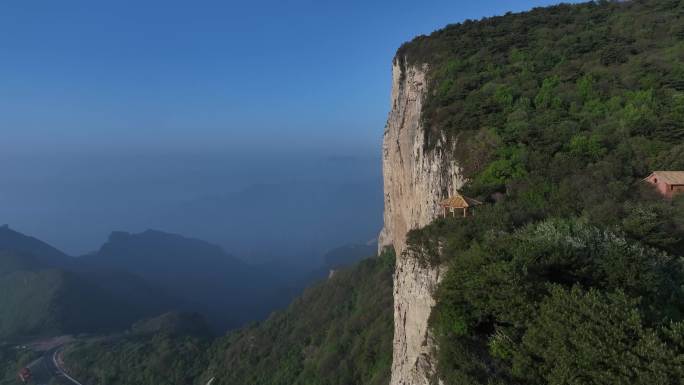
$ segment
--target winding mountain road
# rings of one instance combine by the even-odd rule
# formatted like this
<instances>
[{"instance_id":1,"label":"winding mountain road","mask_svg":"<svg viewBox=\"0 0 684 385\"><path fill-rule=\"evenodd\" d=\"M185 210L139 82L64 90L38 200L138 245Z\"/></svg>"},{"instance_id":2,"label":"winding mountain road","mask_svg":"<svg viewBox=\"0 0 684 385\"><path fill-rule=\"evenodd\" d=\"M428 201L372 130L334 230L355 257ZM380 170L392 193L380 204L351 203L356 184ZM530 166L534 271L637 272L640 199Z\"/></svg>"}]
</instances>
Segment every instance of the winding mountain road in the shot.
<instances>
[{"instance_id":1,"label":"winding mountain road","mask_svg":"<svg viewBox=\"0 0 684 385\"><path fill-rule=\"evenodd\" d=\"M62 350L61 346L49 350L44 353L42 357L28 365L28 368L32 371L33 382L38 385L46 385L50 383L52 379L56 378L60 379L59 384L78 385L85 385L66 373L60 363L59 356Z\"/></svg>"},{"instance_id":2,"label":"winding mountain road","mask_svg":"<svg viewBox=\"0 0 684 385\"><path fill-rule=\"evenodd\" d=\"M78 385L83 385L83 384L72 377L65 372L63 368L60 364L59 355L61 352L62 347L55 349L54 353L52 355L51 360L54 367L57 373L62 376L68 380L73 384Z\"/></svg>"}]
</instances>

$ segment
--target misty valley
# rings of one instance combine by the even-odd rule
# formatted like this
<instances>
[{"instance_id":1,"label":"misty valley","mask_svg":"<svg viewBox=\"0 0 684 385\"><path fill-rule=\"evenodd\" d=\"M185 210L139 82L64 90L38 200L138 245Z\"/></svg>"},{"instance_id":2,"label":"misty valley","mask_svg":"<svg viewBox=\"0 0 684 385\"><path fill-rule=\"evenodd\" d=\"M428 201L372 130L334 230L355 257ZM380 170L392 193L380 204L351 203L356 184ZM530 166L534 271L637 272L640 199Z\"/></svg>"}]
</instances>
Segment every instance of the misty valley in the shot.
<instances>
[{"instance_id":1,"label":"misty valley","mask_svg":"<svg viewBox=\"0 0 684 385\"><path fill-rule=\"evenodd\" d=\"M279 264L250 265L228 254L219 247L204 241L152 230L136 234L114 231L98 251L82 256L72 257L38 239L18 232L6 225L0 227L0 347L2 351L4 382L14 382L17 362L24 366L26 379L38 383L69 383L59 377L55 362L75 357L83 366L70 368L70 373L88 377L89 382L102 381L87 363L89 359L109 376L105 381L115 381L131 365L144 365L126 378L126 383L145 383L147 376L170 378L170 382L189 381L202 373L199 364L209 360L206 352L214 338L258 320L266 319L273 311L287 308L285 314L298 312L286 306L308 286L332 276L330 282L343 281L346 286L354 285L352 272L336 273L376 253L377 243L351 244L332 249L324 255L322 265L307 271L288 270ZM167 366L149 369L144 362L152 356L164 360L175 355L186 362L170 374ZM370 262L369 270L384 268L385 279L377 282L389 297L377 299L386 302L391 296L390 259L377 268ZM127 357L127 348L137 352L134 357ZM308 290L330 290L325 282L322 287ZM117 361L135 357L139 362ZM184 365L196 367L194 372ZM226 343L219 339L214 344Z\"/></svg>"},{"instance_id":2,"label":"misty valley","mask_svg":"<svg viewBox=\"0 0 684 385\"><path fill-rule=\"evenodd\" d=\"M684 385L684 0L532 0L325 2L202 2L156 1L97 3L76 0L40 5L9 1L0 5L0 47L0 100L0 224L0 275L0 385Z\"/></svg>"}]
</instances>

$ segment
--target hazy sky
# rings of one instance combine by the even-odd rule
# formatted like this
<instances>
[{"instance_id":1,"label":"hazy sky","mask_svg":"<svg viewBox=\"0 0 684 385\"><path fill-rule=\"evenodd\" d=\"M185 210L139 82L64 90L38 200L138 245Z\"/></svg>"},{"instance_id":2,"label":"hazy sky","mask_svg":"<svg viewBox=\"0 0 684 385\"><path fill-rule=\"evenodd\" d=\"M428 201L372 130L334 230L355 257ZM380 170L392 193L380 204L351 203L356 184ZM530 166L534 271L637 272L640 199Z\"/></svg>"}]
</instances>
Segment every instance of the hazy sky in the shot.
<instances>
[{"instance_id":1,"label":"hazy sky","mask_svg":"<svg viewBox=\"0 0 684 385\"><path fill-rule=\"evenodd\" d=\"M549 0L328 1L324 0L180 1L4 0L0 2L0 224L5 223L76 255L97 248L112 230L139 231L151 228L176 232L213 241L243 257L266 258L278 253L315 257L324 250L348 242L368 241L380 230L382 214L380 143L389 105L391 59L402 42L452 23L555 3Z\"/></svg>"},{"instance_id":2,"label":"hazy sky","mask_svg":"<svg viewBox=\"0 0 684 385\"><path fill-rule=\"evenodd\" d=\"M352 148L377 146L386 117L390 82L390 61L399 44L419 34L430 32L449 23L554 3L548 0L389 1L263 0L239 1L90 1L41 1L9 0L0 2L0 151L16 151L94 149L127 147L185 149L193 147L236 148L260 148L275 146Z\"/></svg>"}]
</instances>

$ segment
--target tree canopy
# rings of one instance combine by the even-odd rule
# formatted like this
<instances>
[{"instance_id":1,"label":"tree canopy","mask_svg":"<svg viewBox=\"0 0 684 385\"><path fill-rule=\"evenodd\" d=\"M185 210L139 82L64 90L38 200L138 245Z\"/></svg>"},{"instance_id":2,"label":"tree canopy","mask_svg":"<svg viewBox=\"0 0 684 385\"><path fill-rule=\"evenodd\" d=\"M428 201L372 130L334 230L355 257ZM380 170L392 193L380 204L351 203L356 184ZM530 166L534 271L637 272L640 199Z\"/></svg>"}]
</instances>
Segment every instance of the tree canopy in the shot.
<instances>
[{"instance_id":1,"label":"tree canopy","mask_svg":"<svg viewBox=\"0 0 684 385\"><path fill-rule=\"evenodd\" d=\"M431 324L438 341L439 376L448 384L674 384L684 379L683 316L684 195L667 202L641 180L653 170L683 170L684 162L684 2L671 0L635 1L623 2L592 2L575 5L562 5L453 25L404 45L396 56L402 66L427 64L429 82L423 111L428 151L446 151L461 164L469 182L462 188L465 194L490 202L471 217L442 219L409 235L409 245L424 263L448 265L449 272L441 285ZM504 198L492 199L495 192Z\"/></svg>"}]
</instances>

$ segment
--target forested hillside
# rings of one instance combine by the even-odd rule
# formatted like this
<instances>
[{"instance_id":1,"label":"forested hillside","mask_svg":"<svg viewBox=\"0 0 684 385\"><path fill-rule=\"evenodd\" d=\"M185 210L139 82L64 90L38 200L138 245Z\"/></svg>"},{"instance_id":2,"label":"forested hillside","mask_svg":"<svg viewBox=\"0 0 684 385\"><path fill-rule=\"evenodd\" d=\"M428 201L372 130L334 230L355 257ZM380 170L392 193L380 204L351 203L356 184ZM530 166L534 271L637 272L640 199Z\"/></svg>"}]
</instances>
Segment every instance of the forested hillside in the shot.
<instances>
[{"instance_id":1,"label":"forested hillside","mask_svg":"<svg viewBox=\"0 0 684 385\"><path fill-rule=\"evenodd\" d=\"M50 336L68 333L99 332L121 328L132 322L143 314L119 298L97 286L91 284L74 273L51 269L52 270L17 271L0 276L0 338L22 336Z\"/></svg>"},{"instance_id":2,"label":"forested hillside","mask_svg":"<svg viewBox=\"0 0 684 385\"><path fill-rule=\"evenodd\" d=\"M191 335L176 335L162 332L157 334L144 336L137 334L124 337L106 338L83 342L69 347L65 352L65 359L71 374L86 384L136 385L167 384L186 385L195 384L207 365L207 351L212 343L209 339Z\"/></svg>"},{"instance_id":3,"label":"forested hillside","mask_svg":"<svg viewBox=\"0 0 684 385\"><path fill-rule=\"evenodd\" d=\"M395 257L389 252L379 257L365 260L354 267L339 271L331 278L308 289L285 310L275 313L267 320L229 334L210 343L207 339L165 332L146 337L134 333L124 338L96 340L73 346L66 352L66 363L75 376L87 383L104 385L187 384L204 383L215 377L213 384L247 385L252 384L266 385L270 384L383 385L388 383L392 356L392 277Z\"/></svg>"},{"instance_id":4,"label":"forested hillside","mask_svg":"<svg viewBox=\"0 0 684 385\"><path fill-rule=\"evenodd\" d=\"M0 339L22 336L48 336L69 333L101 332L125 329L138 320L172 311L201 312L216 333L222 333L252 320L265 318L272 309L284 307L300 288L314 278L292 276L268 265L258 266L249 265L228 254L219 247L203 241L158 231L149 230L139 234L114 232L98 252L79 257L71 257L37 239L18 232L6 226L0 226ZM247 291L251 296L236 295Z\"/></svg>"},{"instance_id":5,"label":"forested hillside","mask_svg":"<svg viewBox=\"0 0 684 385\"><path fill-rule=\"evenodd\" d=\"M161 313L179 306L177 301L162 290L134 275L126 272L106 269L88 269L79 264L78 260L67 255L37 239L15 231L4 225L0 230L0 339L22 337L51 336L68 333L100 332L123 329L141 318Z\"/></svg>"},{"instance_id":6,"label":"forested hillside","mask_svg":"<svg viewBox=\"0 0 684 385\"><path fill-rule=\"evenodd\" d=\"M216 384L237 385L299 384L320 385L383 385L388 383L392 356L392 280L394 257L392 253L386 253L380 257L364 260L353 268L339 271L330 279L310 288L285 311L275 314L263 323L239 331L220 341L214 347L207 377L216 377Z\"/></svg>"},{"instance_id":7,"label":"forested hillside","mask_svg":"<svg viewBox=\"0 0 684 385\"><path fill-rule=\"evenodd\" d=\"M423 111L430 151L446 151L461 164L469 180L462 193L486 202L472 217L443 219L410 234L410 247L428 264L449 266L449 273L441 285L431 323L437 339L438 376L448 384L675 384L684 379L684 278L682 260L684 253L684 195L668 202L640 180L654 170L684 170L684 1L656 0L563 5L455 25L404 45L397 56L404 66L428 64L429 88Z\"/></svg>"}]
</instances>

